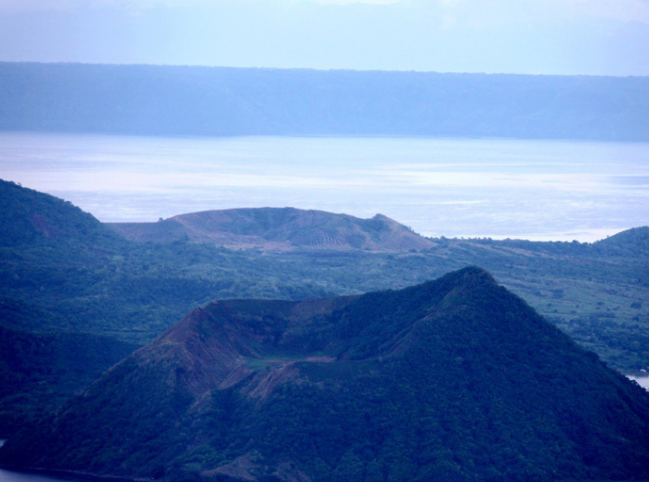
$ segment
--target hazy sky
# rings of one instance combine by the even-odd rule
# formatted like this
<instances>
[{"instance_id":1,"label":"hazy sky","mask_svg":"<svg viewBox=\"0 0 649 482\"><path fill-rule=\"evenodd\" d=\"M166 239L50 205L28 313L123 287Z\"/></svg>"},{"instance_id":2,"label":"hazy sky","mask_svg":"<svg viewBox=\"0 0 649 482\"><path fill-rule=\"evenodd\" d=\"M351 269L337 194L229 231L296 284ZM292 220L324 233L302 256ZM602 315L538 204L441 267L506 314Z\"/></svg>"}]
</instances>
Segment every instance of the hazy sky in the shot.
<instances>
[{"instance_id":1,"label":"hazy sky","mask_svg":"<svg viewBox=\"0 0 649 482\"><path fill-rule=\"evenodd\" d=\"M115 63L139 63L293 68L410 70L452 72L500 72L548 74L649 75L649 0L223 0L0 0L0 61L21 61Z\"/></svg>"}]
</instances>

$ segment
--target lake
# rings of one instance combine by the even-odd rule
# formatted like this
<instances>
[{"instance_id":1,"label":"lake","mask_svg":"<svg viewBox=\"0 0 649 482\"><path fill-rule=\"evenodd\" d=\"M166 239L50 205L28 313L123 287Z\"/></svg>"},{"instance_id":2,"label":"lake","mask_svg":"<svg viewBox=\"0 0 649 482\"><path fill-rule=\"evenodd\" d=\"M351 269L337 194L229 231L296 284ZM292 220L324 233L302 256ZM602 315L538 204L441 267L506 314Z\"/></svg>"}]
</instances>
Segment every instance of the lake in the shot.
<instances>
[{"instance_id":1,"label":"lake","mask_svg":"<svg viewBox=\"0 0 649 482\"><path fill-rule=\"evenodd\" d=\"M0 482L60 482L64 480L81 482L81 479L67 479L57 478L50 476L46 476L37 474L23 473L4 470L0 468Z\"/></svg>"},{"instance_id":2,"label":"lake","mask_svg":"<svg viewBox=\"0 0 649 482\"><path fill-rule=\"evenodd\" d=\"M630 379L635 381L642 387L646 390L649 391L649 376L638 377L632 376L628 376Z\"/></svg>"},{"instance_id":3,"label":"lake","mask_svg":"<svg viewBox=\"0 0 649 482\"><path fill-rule=\"evenodd\" d=\"M63 480L74 480L72 479L62 479L49 476L41 476L43 475L16 472L0 469L0 482L60 482ZM0 448L5 442L5 440L0 440Z\"/></svg>"},{"instance_id":4,"label":"lake","mask_svg":"<svg viewBox=\"0 0 649 482\"><path fill-rule=\"evenodd\" d=\"M511 238L594 241L628 228L649 224L649 143L610 143L496 139L269 137L197 138L168 138L25 133L0 133L0 178L64 198L106 222L129 221L152 221L188 212L241 207L288 206L352 214L364 218L380 212L427 236Z\"/></svg>"}]
</instances>

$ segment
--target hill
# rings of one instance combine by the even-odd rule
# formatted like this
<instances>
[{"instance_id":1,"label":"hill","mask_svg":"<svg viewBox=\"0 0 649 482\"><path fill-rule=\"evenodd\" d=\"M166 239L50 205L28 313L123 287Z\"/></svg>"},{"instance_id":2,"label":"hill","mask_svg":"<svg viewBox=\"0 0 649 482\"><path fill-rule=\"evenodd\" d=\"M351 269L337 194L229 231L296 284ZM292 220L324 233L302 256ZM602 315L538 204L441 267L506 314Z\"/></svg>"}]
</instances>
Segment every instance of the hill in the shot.
<instances>
[{"instance_id":1,"label":"hill","mask_svg":"<svg viewBox=\"0 0 649 482\"><path fill-rule=\"evenodd\" d=\"M649 141L649 122L646 113L649 108L649 79L644 77L614 77L454 74L412 72L334 71L117 65L0 63L0 130L112 133L139 135L183 135L216 136L249 135L379 135L540 138Z\"/></svg>"},{"instance_id":2,"label":"hill","mask_svg":"<svg viewBox=\"0 0 649 482\"><path fill-rule=\"evenodd\" d=\"M0 325L17 330L57 332L65 331L101 334L141 344L152 340L193 308L214 299L253 298L294 300L337 295L352 295L389 288L403 288L469 265L480 265L581 344L596 352L608 363L630 374L649 369L649 253L646 227L629 230L596 243L540 242L517 240L422 238L381 215L367 221L344 215L288 209L233 210L182 215L159 223L129 225L131 233L148 233L157 243L131 242L72 205L54 197L1 181L3 208L0 217L0 298L17 309L3 310ZM59 234L49 237L33 223L34 217L45 220ZM225 242L248 244L217 247L209 237L221 232ZM252 240L263 248L244 249ZM319 240L330 242L312 247ZM412 248L427 242L429 247ZM371 248L357 250L353 245ZM190 234L197 241L188 243ZM219 222L208 221L214 215Z\"/></svg>"},{"instance_id":3,"label":"hill","mask_svg":"<svg viewBox=\"0 0 649 482\"><path fill-rule=\"evenodd\" d=\"M421 238L396 222L380 231L382 237L371 239L377 232L371 224L377 225L378 216L370 220L361 220L345 215L289 209L246 209L198 213L180 216L156 223L135 223L124 225L109 225L118 232L135 241L167 241L215 244L235 250L253 248L246 251L250 256L256 248L264 250L258 261L279 261L287 279L297 279L288 270L300 267L298 278L308 280L309 286L326 286L334 294L350 294L419 282L468 265L480 265L494 274L500 282L524 298L541 313L588 348L595 351L609 363L628 372L638 373L649 368L649 312L645 302L649 297L649 228L643 227L627 230L595 243L561 242L536 242L520 240ZM362 250L355 249L348 240L353 231L354 239L362 240Z\"/></svg>"},{"instance_id":4,"label":"hill","mask_svg":"<svg viewBox=\"0 0 649 482\"><path fill-rule=\"evenodd\" d=\"M119 223L107 224L115 231L130 240L142 242L171 242L185 239L194 242L207 242L230 248L253 248L276 251L304 248L333 249L359 249L375 251L398 251L419 250L435 246L431 241L416 234L404 226L385 216L378 214L370 219L361 219L345 214L335 214L322 211L287 208L260 208L256 209L235 209L184 214L154 223Z\"/></svg>"},{"instance_id":5,"label":"hill","mask_svg":"<svg viewBox=\"0 0 649 482\"><path fill-rule=\"evenodd\" d=\"M69 202L41 192L26 188L14 183L0 179L0 225L2 229L0 236L0 247L9 247L31 245L47 242L52 243L59 241L98 245L115 240L117 236L109 229L90 214L83 211Z\"/></svg>"},{"instance_id":6,"label":"hill","mask_svg":"<svg viewBox=\"0 0 649 482\"><path fill-rule=\"evenodd\" d=\"M397 291L376 292L360 296L300 301L231 300L215 302L194 311L157 340L120 363L53 417L9 440L0 452L3 465L180 481L260 481L264 480L299 481L493 480L508 481L583 480L637 480L649 478L649 394L581 348L478 268L467 268L434 281Z\"/></svg>"},{"instance_id":7,"label":"hill","mask_svg":"<svg viewBox=\"0 0 649 482\"><path fill-rule=\"evenodd\" d=\"M614 251L632 253L645 252L649 252L649 226L644 226L642 227L634 228L620 232L606 239L597 242L595 246L604 251Z\"/></svg>"}]
</instances>

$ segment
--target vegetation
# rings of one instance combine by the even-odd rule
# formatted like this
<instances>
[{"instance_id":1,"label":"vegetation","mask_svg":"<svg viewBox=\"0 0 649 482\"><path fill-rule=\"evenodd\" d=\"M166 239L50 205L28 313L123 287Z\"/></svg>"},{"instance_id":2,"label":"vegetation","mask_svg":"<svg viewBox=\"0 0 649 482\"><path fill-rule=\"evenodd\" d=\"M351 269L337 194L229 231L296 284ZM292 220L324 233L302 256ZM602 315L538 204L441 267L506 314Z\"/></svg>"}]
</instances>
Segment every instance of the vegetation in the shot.
<instances>
[{"instance_id":1,"label":"vegetation","mask_svg":"<svg viewBox=\"0 0 649 482\"><path fill-rule=\"evenodd\" d=\"M388 288L397 289L433 279L449 271L476 264L488 269L499 282L520 296L579 343L599 354L606 363L631 374L649 368L649 228L632 229L595 244L449 239L429 239L430 248L412 252L380 252L363 250L297 249L279 252L229 249L181 240L167 243L140 243L127 241L88 214L62 200L0 180L0 325L23 337L70 333L109 337L133 345L144 345L166 330L194 308L218 299L248 298L296 300L338 295L355 295ZM48 372L42 372L44 384L3 382L10 389L0 396L0 430L8 434L25 413L20 407L40 406L49 390L56 391L55 404L90 382L90 376L65 384Z\"/></svg>"},{"instance_id":2,"label":"vegetation","mask_svg":"<svg viewBox=\"0 0 649 482\"><path fill-rule=\"evenodd\" d=\"M64 333L54 334L34 334L13 331L0 326L0 408L0 438L5 438L14 432L17 428L33 422L44 413L58 409L72 394L85 388L109 368L133 352L136 346L110 338L87 334Z\"/></svg>"},{"instance_id":3,"label":"vegetation","mask_svg":"<svg viewBox=\"0 0 649 482\"><path fill-rule=\"evenodd\" d=\"M649 477L649 394L581 348L478 268L467 268L434 281L397 291L378 292L356 297L295 302L240 300L216 302L193 312L151 345L128 357L55 416L13 437L0 451L0 461L22 466L178 481L271 480L357 481L448 480L458 481L645 480Z\"/></svg>"}]
</instances>

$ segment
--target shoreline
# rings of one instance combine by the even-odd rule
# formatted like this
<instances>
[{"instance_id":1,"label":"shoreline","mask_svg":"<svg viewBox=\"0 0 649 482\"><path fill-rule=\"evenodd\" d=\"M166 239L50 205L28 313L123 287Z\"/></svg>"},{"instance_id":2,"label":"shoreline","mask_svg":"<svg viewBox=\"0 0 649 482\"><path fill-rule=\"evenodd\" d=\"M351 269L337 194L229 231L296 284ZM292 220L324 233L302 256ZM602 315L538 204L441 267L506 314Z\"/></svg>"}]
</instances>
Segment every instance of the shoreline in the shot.
<instances>
[{"instance_id":1,"label":"shoreline","mask_svg":"<svg viewBox=\"0 0 649 482\"><path fill-rule=\"evenodd\" d=\"M8 472L12 472L18 474L33 474L60 480L66 480L72 482L80 482L84 481L99 482L142 482L149 481L152 479L140 478L131 478L119 476L115 476L101 475L75 471L49 469L27 468L0 464L0 469ZM0 439L0 448L4 445L7 439Z\"/></svg>"},{"instance_id":2,"label":"shoreline","mask_svg":"<svg viewBox=\"0 0 649 482\"><path fill-rule=\"evenodd\" d=\"M60 480L66 480L72 482L82 482L86 481L95 482L146 482L153 479L139 478L131 478L116 476L101 475L74 471L48 469L26 468L15 466L0 465L0 469L9 472L20 474L25 474L40 475L45 477L49 477Z\"/></svg>"},{"instance_id":3,"label":"shoreline","mask_svg":"<svg viewBox=\"0 0 649 482\"><path fill-rule=\"evenodd\" d=\"M625 374L626 377L631 380L634 381L643 388L648 391L649 391L649 375L635 375Z\"/></svg>"}]
</instances>

